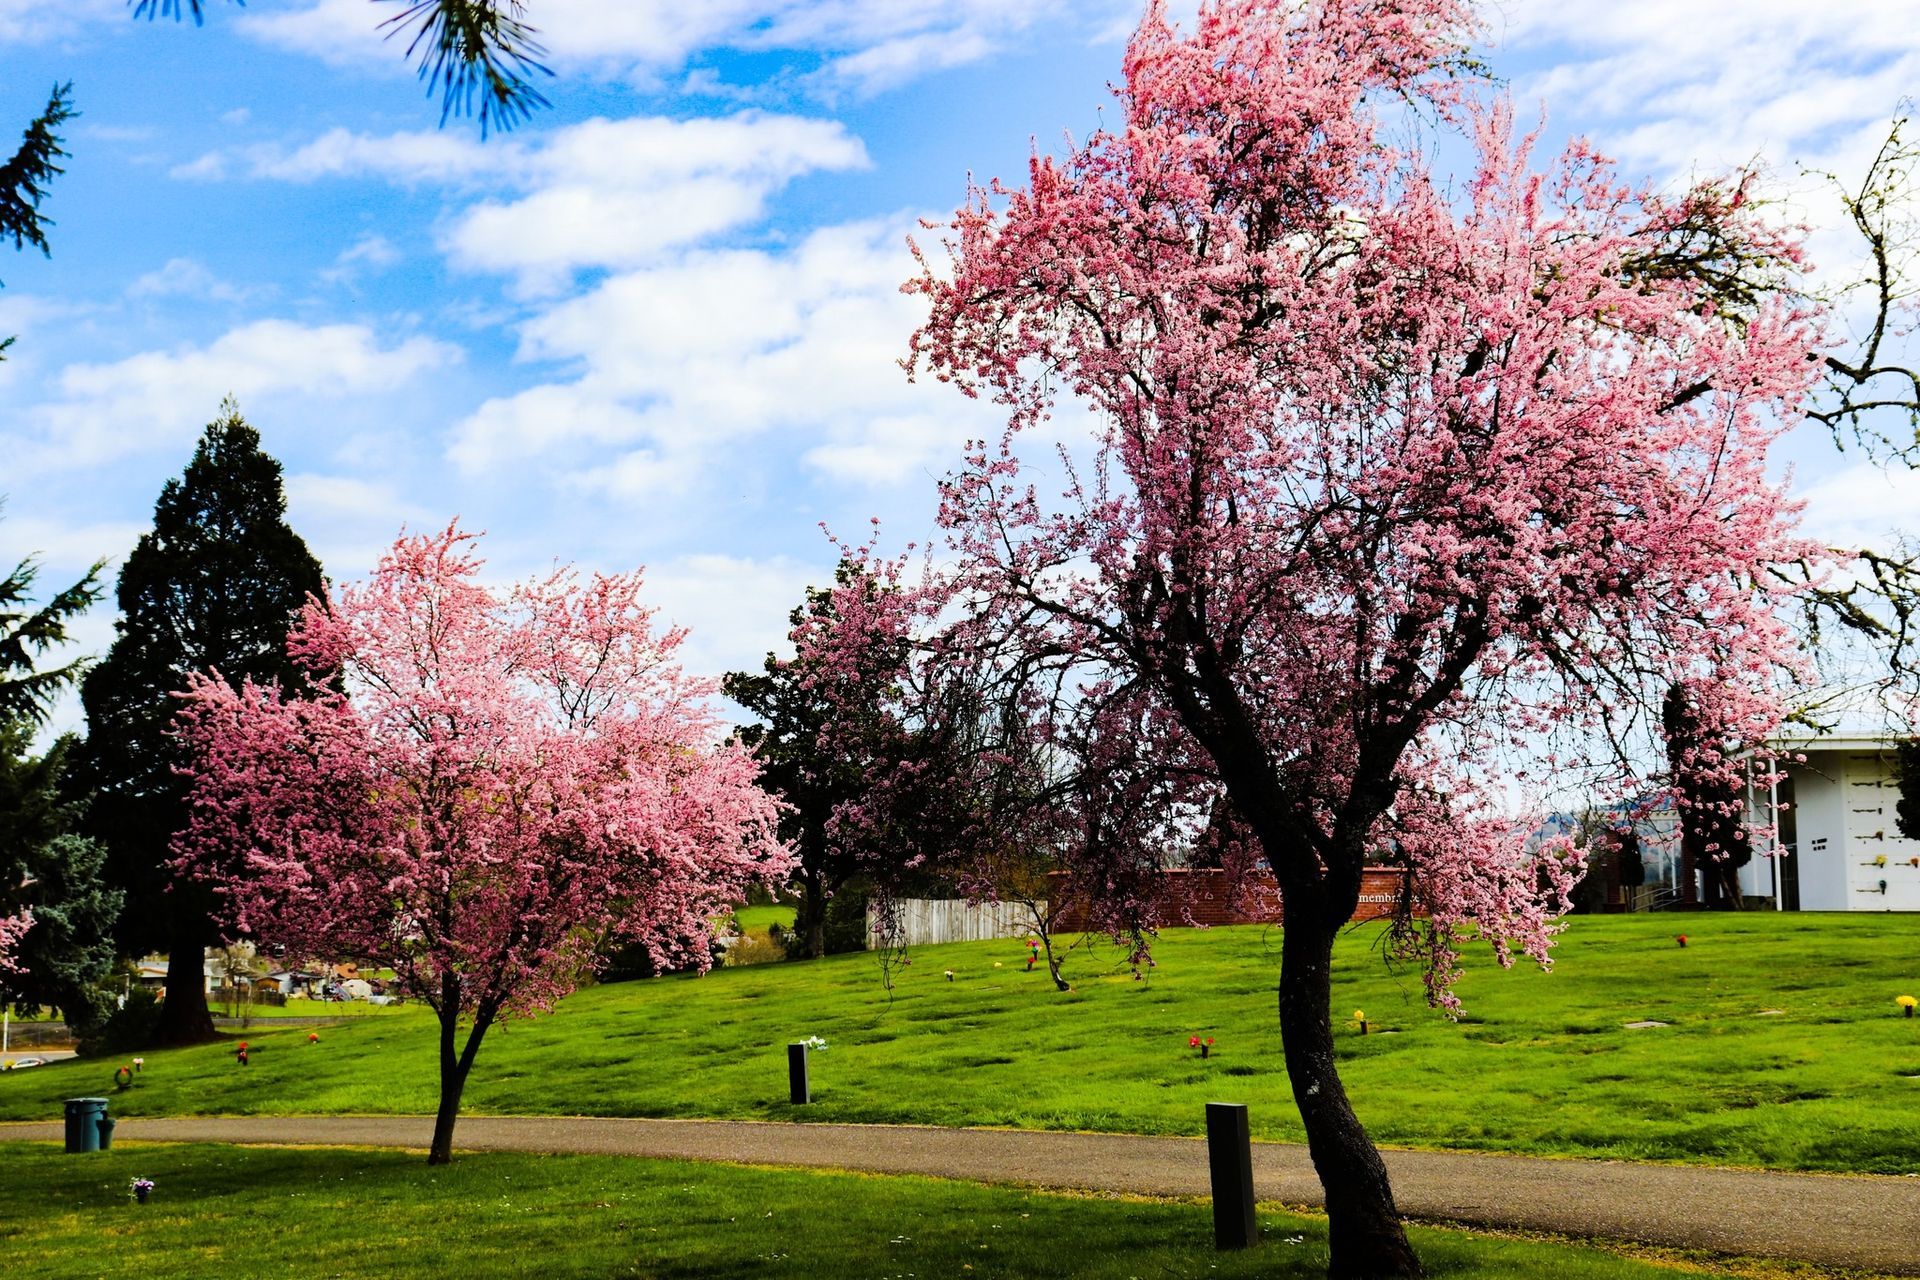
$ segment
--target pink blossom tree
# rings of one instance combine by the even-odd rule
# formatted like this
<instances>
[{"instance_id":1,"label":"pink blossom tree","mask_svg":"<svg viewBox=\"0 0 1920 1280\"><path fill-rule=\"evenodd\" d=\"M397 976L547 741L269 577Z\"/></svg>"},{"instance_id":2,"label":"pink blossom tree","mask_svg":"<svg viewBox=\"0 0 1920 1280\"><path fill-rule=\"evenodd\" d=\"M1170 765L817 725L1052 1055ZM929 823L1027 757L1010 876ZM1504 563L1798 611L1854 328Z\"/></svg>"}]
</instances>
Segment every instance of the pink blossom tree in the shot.
<instances>
[{"instance_id":1,"label":"pink blossom tree","mask_svg":"<svg viewBox=\"0 0 1920 1280\"><path fill-rule=\"evenodd\" d=\"M0 975L19 972L16 957L17 947L35 922L31 910L23 909L14 916L0 917Z\"/></svg>"},{"instance_id":2,"label":"pink blossom tree","mask_svg":"<svg viewBox=\"0 0 1920 1280\"><path fill-rule=\"evenodd\" d=\"M1561 784L1637 786L1661 758L1659 705L1681 683L1714 742L1757 742L1796 670L1776 566L1820 559L1793 531L1794 507L1767 478L1767 454L1819 375L1819 313L1797 293L1798 242L1757 215L1746 175L1665 197L1633 188L1581 142L1543 163L1464 58L1474 21L1467 0L1207 0L1188 34L1155 2L1126 51L1118 120L1057 157L1035 156L1024 186L976 188L946 231L947 256L908 285L929 303L912 366L1005 406L1009 425L944 482L941 518L955 555L941 661L958 670L997 664L1036 723L1133 803L1092 809L1144 831L1175 829L1209 787L1224 796L1283 890L1285 920L1278 1002L1286 1068L1327 1199L1335 1276L1417 1276L1384 1167L1340 1084L1330 1012L1330 955L1371 859L1405 865L1428 919L1401 921L1399 946L1427 960L1431 997L1445 1008L1459 945L1470 936L1543 963L1579 859L1563 842L1536 848L1511 797ZM1119 872L1138 870L1138 839L1105 841ZM1064 392L1092 411L1085 437L1057 409ZM1471 157L1455 182L1434 172L1433 155ZM1123 899L1147 881L1117 873L1097 885Z\"/></svg>"},{"instance_id":3,"label":"pink blossom tree","mask_svg":"<svg viewBox=\"0 0 1920 1280\"><path fill-rule=\"evenodd\" d=\"M315 686L302 697L202 677L186 692L181 732L192 749L193 822L175 843L180 862L218 887L233 928L307 954L352 955L384 964L439 1015L441 1095L429 1162L447 1162L462 1091L486 1032L500 1017L546 1010L591 970L610 940L642 944L661 962L708 963L709 920L754 881L784 874L789 856L774 838L775 803L755 785L755 760L736 742L721 742L720 722L706 703L714 684L687 676L673 662L684 632L656 628L637 573L583 578L568 568L499 592L483 584L473 536L450 528L438 536L401 538L367 581L308 605L289 644Z\"/></svg>"}]
</instances>

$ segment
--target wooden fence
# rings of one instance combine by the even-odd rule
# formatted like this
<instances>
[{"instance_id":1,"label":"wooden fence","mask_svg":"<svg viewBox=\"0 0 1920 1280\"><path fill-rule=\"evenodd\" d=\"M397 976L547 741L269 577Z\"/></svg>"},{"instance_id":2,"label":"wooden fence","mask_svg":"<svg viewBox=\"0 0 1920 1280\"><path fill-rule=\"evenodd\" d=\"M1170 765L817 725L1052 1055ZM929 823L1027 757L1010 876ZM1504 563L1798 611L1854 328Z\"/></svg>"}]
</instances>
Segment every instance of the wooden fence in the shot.
<instances>
[{"instance_id":1,"label":"wooden fence","mask_svg":"<svg viewBox=\"0 0 1920 1280\"><path fill-rule=\"evenodd\" d=\"M972 904L960 899L903 899L895 902L900 933L897 942L911 946L1026 936L1032 932L1031 916L1025 903L992 903ZM872 948L880 944L880 922L877 911L870 905L867 918L868 944Z\"/></svg>"},{"instance_id":2,"label":"wooden fence","mask_svg":"<svg viewBox=\"0 0 1920 1280\"><path fill-rule=\"evenodd\" d=\"M1279 886L1268 873L1248 873L1235 884L1225 872L1214 869L1180 869L1163 872L1161 900L1156 904L1161 923L1167 926L1279 923L1282 918ZM1363 921L1392 916L1406 887L1406 872L1400 868L1370 867L1363 871L1360 897L1353 919ZM1085 914L1075 906L1066 910L1055 928L1063 933L1085 928ZM1069 887L1063 884L1055 892L1073 900ZM1413 904L1413 913L1424 917L1425 910L1417 900ZM1057 881L1066 873L1053 873L1049 878Z\"/></svg>"}]
</instances>

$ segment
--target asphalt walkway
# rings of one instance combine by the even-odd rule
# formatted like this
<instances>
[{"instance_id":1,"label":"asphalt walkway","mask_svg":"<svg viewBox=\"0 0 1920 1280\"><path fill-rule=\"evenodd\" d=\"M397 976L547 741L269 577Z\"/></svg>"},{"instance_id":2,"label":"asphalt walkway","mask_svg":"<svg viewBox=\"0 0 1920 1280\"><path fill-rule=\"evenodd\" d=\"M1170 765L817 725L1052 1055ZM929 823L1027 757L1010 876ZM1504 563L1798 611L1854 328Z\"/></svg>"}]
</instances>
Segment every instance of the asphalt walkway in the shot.
<instances>
[{"instance_id":1,"label":"asphalt walkway","mask_svg":"<svg viewBox=\"0 0 1920 1280\"><path fill-rule=\"evenodd\" d=\"M1413 1218L1599 1238L1920 1276L1920 1177L1819 1175L1466 1153L1385 1151L1402 1212ZM592 1118L463 1117L456 1132L457 1149L624 1155L913 1174L1064 1189L1172 1196L1208 1195L1207 1150L1200 1139L896 1126ZM432 1128L428 1117L203 1117L121 1120L115 1140L426 1148ZM1303 1146L1256 1142L1252 1153L1257 1194L1262 1201L1317 1207L1322 1193ZM60 1140L60 1124L0 1124L0 1140Z\"/></svg>"}]
</instances>

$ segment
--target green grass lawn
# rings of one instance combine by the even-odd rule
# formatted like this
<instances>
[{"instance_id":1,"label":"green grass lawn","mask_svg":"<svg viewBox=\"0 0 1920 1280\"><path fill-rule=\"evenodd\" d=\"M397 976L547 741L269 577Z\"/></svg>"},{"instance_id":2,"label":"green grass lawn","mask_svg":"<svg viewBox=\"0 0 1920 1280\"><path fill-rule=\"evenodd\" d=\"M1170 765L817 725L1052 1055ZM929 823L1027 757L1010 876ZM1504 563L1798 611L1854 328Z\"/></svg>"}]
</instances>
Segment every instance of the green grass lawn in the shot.
<instances>
[{"instance_id":1,"label":"green grass lawn","mask_svg":"<svg viewBox=\"0 0 1920 1280\"><path fill-rule=\"evenodd\" d=\"M404 1005L376 1005L363 1001L333 1001L298 999L279 1006L260 1004L252 1006L251 1019L255 1022L271 1022L277 1019L306 1019L320 1018L337 1019L386 1016L400 1010ZM238 1012L229 1014L227 1005L215 1005L211 1011L217 1018L238 1017Z\"/></svg>"},{"instance_id":2,"label":"green grass lawn","mask_svg":"<svg viewBox=\"0 0 1920 1280\"><path fill-rule=\"evenodd\" d=\"M687 1277L1131 1277L1320 1277L1326 1272L1324 1221L1262 1207L1263 1244L1247 1252L1222 1254L1212 1248L1210 1209L1199 1203L1081 1197L945 1181L586 1156L470 1155L437 1170L402 1152L122 1144L110 1153L69 1158L49 1144L0 1144L0 1257L31 1260L34 1277L204 1278L209 1276L464 1277L507 1275ZM1676 1270L1583 1247L1416 1228L1413 1241L1435 1277L1450 1280L1660 1280ZM136 1175L156 1182L150 1204L133 1204L127 1182Z\"/></svg>"},{"instance_id":3,"label":"green grass lawn","mask_svg":"<svg viewBox=\"0 0 1920 1280\"><path fill-rule=\"evenodd\" d=\"M1920 1173L1920 1020L1898 1017L1894 996L1920 992L1920 919L1911 916L1758 914L1581 918L1570 923L1554 973L1500 969L1476 953L1460 986L1467 1016L1456 1024L1425 1008L1418 973L1387 971L1372 925L1348 933L1336 958L1336 1010L1366 1009L1376 1034L1341 1030L1342 1070L1363 1121L1383 1144L1833 1170ZM924 948L886 993L873 957L860 955L599 987L567 999L552 1016L508 1025L490 1035L465 1094L468 1113L799 1118L786 1101L784 1044L810 1034L831 1045L814 1059L811 1119L1199 1134L1206 1100L1246 1101L1259 1138L1299 1138L1274 1022L1275 930L1169 931L1150 982L1074 957L1075 992L1055 994L1042 973L1026 973L1017 941ZM432 1112L437 1094L431 1014L416 1007L328 1029L310 1046L304 1029L252 1031L253 1064L238 1068L224 1045L151 1053L134 1089L113 1096L116 1115ZM112 1061L83 1061L0 1075L0 1119L56 1118L64 1097L111 1091ZM1217 1039L1213 1058L1202 1062L1186 1043L1196 1033ZM1641 1019L1670 1025L1631 1031Z\"/></svg>"},{"instance_id":4,"label":"green grass lawn","mask_svg":"<svg viewBox=\"0 0 1920 1280\"><path fill-rule=\"evenodd\" d=\"M770 905L742 906L735 909L732 914L737 926L744 932L763 932L776 924L785 929L790 929L795 921L796 910L792 905Z\"/></svg>"}]
</instances>

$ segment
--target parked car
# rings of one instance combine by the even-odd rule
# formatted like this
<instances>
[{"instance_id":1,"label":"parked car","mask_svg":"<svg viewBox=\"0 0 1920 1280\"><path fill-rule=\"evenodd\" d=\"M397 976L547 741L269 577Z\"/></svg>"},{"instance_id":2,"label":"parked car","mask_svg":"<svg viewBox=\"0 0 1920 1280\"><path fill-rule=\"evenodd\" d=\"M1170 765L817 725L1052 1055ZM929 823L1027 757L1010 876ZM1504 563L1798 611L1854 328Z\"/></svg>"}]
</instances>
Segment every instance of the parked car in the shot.
<instances>
[{"instance_id":1,"label":"parked car","mask_svg":"<svg viewBox=\"0 0 1920 1280\"><path fill-rule=\"evenodd\" d=\"M45 1065L47 1060L37 1057L24 1057L5 1063L5 1069L14 1070L23 1069Z\"/></svg>"}]
</instances>

